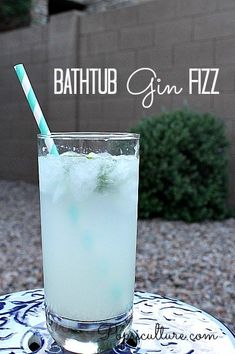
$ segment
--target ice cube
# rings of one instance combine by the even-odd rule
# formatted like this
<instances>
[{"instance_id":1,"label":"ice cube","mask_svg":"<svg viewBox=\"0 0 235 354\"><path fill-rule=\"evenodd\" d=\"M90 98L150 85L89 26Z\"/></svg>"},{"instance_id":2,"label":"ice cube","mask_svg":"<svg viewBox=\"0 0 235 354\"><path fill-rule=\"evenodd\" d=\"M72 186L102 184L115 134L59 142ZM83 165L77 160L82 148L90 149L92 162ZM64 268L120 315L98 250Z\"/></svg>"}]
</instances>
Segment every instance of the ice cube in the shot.
<instances>
[{"instance_id":1,"label":"ice cube","mask_svg":"<svg viewBox=\"0 0 235 354\"><path fill-rule=\"evenodd\" d=\"M44 193L51 194L53 194L57 186L61 183L61 179L63 175L63 167L62 165L59 157L50 155L46 155L48 156L40 156L39 159L39 171L40 191Z\"/></svg>"},{"instance_id":2,"label":"ice cube","mask_svg":"<svg viewBox=\"0 0 235 354\"><path fill-rule=\"evenodd\" d=\"M97 182L97 178L99 167L99 163L98 159L88 159L86 158L82 159L72 158L70 165L69 178L71 186L71 189L78 200L82 200L85 198L89 197L90 194L94 192Z\"/></svg>"}]
</instances>

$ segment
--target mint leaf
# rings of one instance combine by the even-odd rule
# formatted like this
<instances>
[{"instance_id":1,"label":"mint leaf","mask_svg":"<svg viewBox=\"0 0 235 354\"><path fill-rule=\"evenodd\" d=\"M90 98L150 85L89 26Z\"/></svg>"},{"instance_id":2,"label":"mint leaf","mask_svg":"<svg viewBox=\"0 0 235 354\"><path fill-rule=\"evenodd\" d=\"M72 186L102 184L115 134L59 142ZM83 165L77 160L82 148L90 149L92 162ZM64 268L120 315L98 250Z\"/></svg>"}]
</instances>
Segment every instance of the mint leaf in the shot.
<instances>
[{"instance_id":1,"label":"mint leaf","mask_svg":"<svg viewBox=\"0 0 235 354\"><path fill-rule=\"evenodd\" d=\"M100 193L102 193L110 189L113 185L113 181L111 177L111 173L112 173L114 168L114 164L110 165L111 164L105 164L101 166L101 167L97 177L97 184L96 191Z\"/></svg>"}]
</instances>

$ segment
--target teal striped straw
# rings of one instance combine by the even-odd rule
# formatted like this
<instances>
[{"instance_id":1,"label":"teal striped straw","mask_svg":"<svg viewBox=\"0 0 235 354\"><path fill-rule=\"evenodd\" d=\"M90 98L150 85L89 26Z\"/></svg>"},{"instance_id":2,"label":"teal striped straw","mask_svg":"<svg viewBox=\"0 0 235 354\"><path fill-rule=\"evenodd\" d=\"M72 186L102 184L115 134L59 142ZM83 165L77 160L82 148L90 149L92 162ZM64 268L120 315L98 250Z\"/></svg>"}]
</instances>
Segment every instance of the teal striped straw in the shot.
<instances>
[{"instance_id":1,"label":"teal striped straw","mask_svg":"<svg viewBox=\"0 0 235 354\"><path fill-rule=\"evenodd\" d=\"M51 134L45 118L35 94L23 64L18 64L14 66L15 71L20 82L26 97L29 105L34 116L40 131L40 133L47 136L48 135L49 136L45 138L45 143L50 154L55 155L59 155L58 151L55 144L53 140L50 136Z\"/></svg>"}]
</instances>

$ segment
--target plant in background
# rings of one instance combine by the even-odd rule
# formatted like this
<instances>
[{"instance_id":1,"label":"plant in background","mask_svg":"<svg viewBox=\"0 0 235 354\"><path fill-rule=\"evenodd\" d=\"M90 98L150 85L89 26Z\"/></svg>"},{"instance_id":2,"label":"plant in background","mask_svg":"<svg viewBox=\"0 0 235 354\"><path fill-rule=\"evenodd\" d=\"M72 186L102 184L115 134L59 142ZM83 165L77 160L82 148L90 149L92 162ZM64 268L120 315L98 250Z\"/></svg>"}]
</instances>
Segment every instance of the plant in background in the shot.
<instances>
[{"instance_id":1,"label":"plant in background","mask_svg":"<svg viewBox=\"0 0 235 354\"><path fill-rule=\"evenodd\" d=\"M140 174L139 197L139 216L143 218L154 217L161 217L174 220L180 219L190 222L208 219L224 219L227 214L226 202L228 194L228 150L229 144L225 134L223 123L210 114L198 114L185 110L166 113L140 121L132 131L141 134L140 145Z\"/></svg>"},{"instance_id":2,"label":"plant in background","mask_svg":"<svg viewBox=\"0 0 235 354\"><path fill-rule=\"evenodd\" d=\"M30 24L30 18L31 0L1 0L0 3L0 31L3 31L13 29L19 27L26 26Z\"/></svg>"}]
</instances>

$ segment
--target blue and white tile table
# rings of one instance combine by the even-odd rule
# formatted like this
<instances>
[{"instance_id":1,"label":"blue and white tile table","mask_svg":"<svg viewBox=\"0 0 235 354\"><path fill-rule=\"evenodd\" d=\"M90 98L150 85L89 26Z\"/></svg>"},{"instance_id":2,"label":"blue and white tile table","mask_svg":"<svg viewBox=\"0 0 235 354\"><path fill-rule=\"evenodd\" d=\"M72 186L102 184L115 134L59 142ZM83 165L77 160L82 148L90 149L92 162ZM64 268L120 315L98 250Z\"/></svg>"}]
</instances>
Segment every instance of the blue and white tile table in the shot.
<instances>
[{"instance_id":1,"label":"blue and white tile table","mask_svg":"<svg viewBox=\"0 0 235 354\"><path fill-rule=\"evenodd\" d=\"M133 324L133 330L136 334L129 343L119 347L109 353L136 354L154 353L169 354L235 354L235 337L233 333L221 323L206 313L198 309L177 300L148 293L136 292L135 294ZM21 354L38 353L36 354L67 353L59 347L53 341L46 328L43 300L44 301L43 289L36 289L27 291L9 294L4 296L0 296L0 354Z\"/></svg>"}]
</instances>

